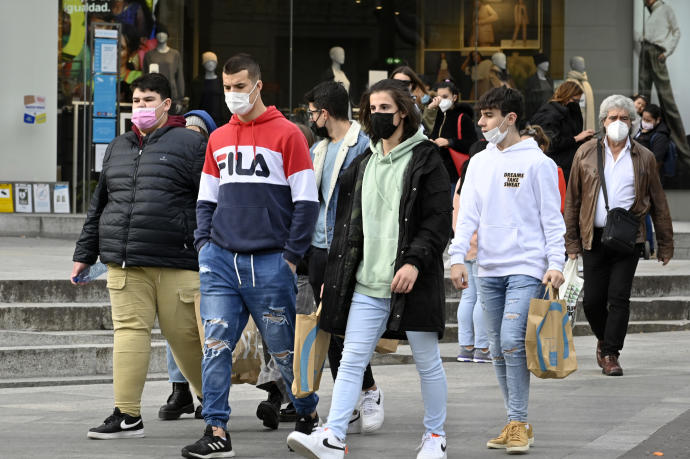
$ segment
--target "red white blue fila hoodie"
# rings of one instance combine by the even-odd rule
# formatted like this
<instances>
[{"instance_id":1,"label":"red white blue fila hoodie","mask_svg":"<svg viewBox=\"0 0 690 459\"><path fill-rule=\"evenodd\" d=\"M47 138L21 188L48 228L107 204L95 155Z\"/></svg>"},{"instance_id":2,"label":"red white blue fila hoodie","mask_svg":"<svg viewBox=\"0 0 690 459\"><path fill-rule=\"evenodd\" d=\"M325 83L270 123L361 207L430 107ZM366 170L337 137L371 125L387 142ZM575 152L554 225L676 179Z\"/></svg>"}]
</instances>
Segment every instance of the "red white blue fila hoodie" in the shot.
<instances>
[{"instance_id":1,"label":"red white blue fila hoodie","mask_svg":"<svg viewBox=\"0 0 690 459\"><path fill-rule=\"evenodd\" d=\"M256 253L282 251L285 259L297 265L309 247L319 211L318 195L313 168L306 140L298 127L289 121L274 107L270 105L264 113L249 123L244 123L234 114L229 123L215 130L209 138L197 202L197 228L195 232L195 245L198 251L210 239L219 246L237 253Z\"/></svg>"}]
</instances>

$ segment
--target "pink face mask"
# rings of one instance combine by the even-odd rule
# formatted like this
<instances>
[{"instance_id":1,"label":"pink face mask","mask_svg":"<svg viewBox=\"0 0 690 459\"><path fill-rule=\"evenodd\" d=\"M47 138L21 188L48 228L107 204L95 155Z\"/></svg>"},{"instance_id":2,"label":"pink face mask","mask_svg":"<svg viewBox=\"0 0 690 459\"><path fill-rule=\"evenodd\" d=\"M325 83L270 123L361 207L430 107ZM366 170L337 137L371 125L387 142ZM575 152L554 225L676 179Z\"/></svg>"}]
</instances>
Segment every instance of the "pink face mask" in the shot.
<instances>
[{"instance_id":1,"label":"pink face mask","mask_svg":"<svg viewBox=\"0 0 690 459\"><path fill-rule=\"evenodd\" d=\"M163 101L158 107L152 107L134 108L132 112L132 123L136 125L140 130L147 130L153 127L158 123L165 113L161 114L161 116L157 118L155 113L156 109L162 106L164 103Z\"/></svg>"}]
</instances>

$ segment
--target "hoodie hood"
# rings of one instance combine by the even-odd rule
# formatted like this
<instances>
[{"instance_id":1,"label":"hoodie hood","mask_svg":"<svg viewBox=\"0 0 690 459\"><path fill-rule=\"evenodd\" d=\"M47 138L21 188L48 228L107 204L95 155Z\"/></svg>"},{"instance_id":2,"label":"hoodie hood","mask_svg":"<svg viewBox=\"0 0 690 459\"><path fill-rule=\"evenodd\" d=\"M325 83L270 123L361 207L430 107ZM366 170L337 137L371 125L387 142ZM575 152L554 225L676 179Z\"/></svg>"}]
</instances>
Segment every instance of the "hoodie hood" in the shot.
<instances>
[{"instance_id":1,"label":"hoodie hood","mask_svg":"<svg viewBox=\"0 0 690 459\"><path fill-rule=\"evenodd\" d=\"M427 140L427 137L421 131L417 131L414 135L402 142L391 150L385 157L383 154L383 141L379 140L376 144L370 141L370 148L374 156L374 160L381 162L382 161L393 162L411 153L413 148L422 141Z\"/></svg>"},{"instance_id":2,"label":"hoodie hood","mask_svg":"<svg viewBox=\"0 0 690 459\"><path fill-rule=\"evenodd\" d=\"M273 106L268 106L266 111L252 121L245 123L240 120L237 114L233 114L228 124L229 124L235 128L233 130L235 134L233 143L235 146L235 160L237 160L237 154L239 147L239 132L243 129L251 129L253 152L255 159L256 157L256 143L254 135L254 129L255 125L259 125L280 118L284 118L284 115Z\"/></svg>"},{"instance_id":3,"label":"hoodie hood","mask_svg":"<svg viewBox=\"0 0 690 459\"><path fill-rule=\"evenodd\" d=\"M165 127L180 127L184 128L186 126L186 122L184 116L178 115L172 115L168 114L168 119L165 124L155 130L147 135L151 135L157 131ZM136 125L132 125L132 130L137 136L140 145L142 144L144 136Z\"/></svg>"},{"instance_id":4,"label":"hoodie hood","mask_svg":"<svg viewBox=\"0 0 690 459\"><path fill-rule=\"evenodd\" d=\"M183 115L185 119L190 116L197 116L202 119L206 126L206 130L209 136L217 127L212 117L204 110L193 110Z\"/></svg>"},{"instance_id":5,"label":"hoodie hood","mask_svg":"<svg viewBox=\"0 0 690 459\"><path fill-rule=\"evenodd\" d=\"M532 137L521 141L503 150L499 150L495 144L489 143L486 147L486 151L496 154L519 154L528 150L532 151L536 148L537 150L541 151L537 143Z\"/></svg>"}]
</instances>

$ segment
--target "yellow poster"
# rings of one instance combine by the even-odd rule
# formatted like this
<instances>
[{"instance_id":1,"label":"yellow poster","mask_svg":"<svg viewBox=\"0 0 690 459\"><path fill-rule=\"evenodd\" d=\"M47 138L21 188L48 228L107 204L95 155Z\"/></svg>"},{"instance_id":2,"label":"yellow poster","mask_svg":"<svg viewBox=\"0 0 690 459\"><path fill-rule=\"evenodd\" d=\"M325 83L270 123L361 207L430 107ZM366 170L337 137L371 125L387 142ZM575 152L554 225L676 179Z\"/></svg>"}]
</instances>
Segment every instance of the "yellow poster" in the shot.
<instances>
[{"instance_id":1,"label":"yellow poster","mask_svg":"<svg viewBox=\"0 0 690 459\"><path fill-rule=\"evenodd\" d=\"M12 188L12 184L4 183L0 183L0 212L5 213L12 213L14 210L13 203Z\"/></svg>"}]
</instances>

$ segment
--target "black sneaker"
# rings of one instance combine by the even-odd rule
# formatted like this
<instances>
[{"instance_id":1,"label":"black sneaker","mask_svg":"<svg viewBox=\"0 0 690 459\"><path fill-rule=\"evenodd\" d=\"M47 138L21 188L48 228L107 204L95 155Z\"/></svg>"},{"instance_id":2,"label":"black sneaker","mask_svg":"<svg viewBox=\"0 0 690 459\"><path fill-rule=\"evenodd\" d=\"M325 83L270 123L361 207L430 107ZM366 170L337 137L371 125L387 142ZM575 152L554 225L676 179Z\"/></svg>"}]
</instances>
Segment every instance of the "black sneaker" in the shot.
<instances>
[{"instance_id":1,"label":"black sneaker","mask_svg":"<svg viewBox=\"0 0 690 459\"><path fill-rule=\"evenodd\" d=\"M280 406L282 401L282 395L279 391L276 393L270 393L267 400L260 402L257 408L256 416L263 421L263 425L269 429L276 430L279 425Z\"/></svg>"},{"instance_id":2,"label":"black sneaker","mask_svg":"<svg viewBox=\"0 0 690 459\"><path fill-rule=\"evenodd\" d=\"M213 435L212 426L207 424L203 437L193 444L185 447L181 450L181 456L188 458L198 458L205 459L234 457L235 453L232 449L231 440L228 432L226 431L226 439Z\"/></svg>"},{"instance_id":3,"label":"black sneaker","mask_svg":"<svg viewBox=\"0 0 690 459\"><path fill-rule=\"evenodd\" d=\"M298 415L295 425L295 431L303 433L307 435L311 434L313 430L319 426L319 417L317 413L314 418L308 415Z\"/></svg>"},{"instance_id":4,"label":"black sneaker","mask_svg":"<svg viewBox=\"0 0 690 459\"><path fill-rule=\"evenodd\" d=\"M115 407L112 415L105 419L102 425L89 429L87 437L93 439L109 439L132 438L140 438L144 436L143 422L141 416L134 417L120 412L119 408Z\"/></svg>"},{"instance_id":5,"label":"black sneaker","mask_svg":"<svg viewBox=\"0 0 690 459\"><path fill-rule=\"evenodd\" d=\"M188 383L173 383L172 392L168 398L166 404L160 407L158 415L159 419L164 420L176 420L183 414L194 413L194 404L192 395Z\"/></svg>"},{"instance_id":6,"label":"black sneaker","mask_svg":"<svg viewBox=\"0 0 690 459\"><path fill-rule=\"evenodd\" d=\"M280 414L279 418L280 422L295 422L297 419L297 415L296 411L292 402L290 402L286 407L280 410Z\"/></svg>"}]
</instances>

